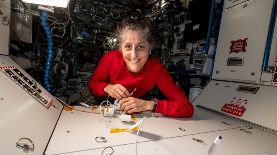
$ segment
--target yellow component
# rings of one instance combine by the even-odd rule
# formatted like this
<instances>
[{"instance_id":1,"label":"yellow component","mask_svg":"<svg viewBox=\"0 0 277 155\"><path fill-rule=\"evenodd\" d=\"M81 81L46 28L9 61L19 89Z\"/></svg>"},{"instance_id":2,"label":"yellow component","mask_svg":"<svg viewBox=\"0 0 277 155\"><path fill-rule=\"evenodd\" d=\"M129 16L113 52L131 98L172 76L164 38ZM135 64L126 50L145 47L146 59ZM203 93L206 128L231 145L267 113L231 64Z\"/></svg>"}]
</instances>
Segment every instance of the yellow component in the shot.
<instances>
[{"instance_id":1,"label":"yellow component","mask_svg":"<svg viewBox=\"0 0 277 155\"><path fill-rule=\"evenodd\" d=\"M94 111L96 111L98 108L98 106L91 106L91 110Z\"/></svg>"},{"instance_id":2,"label":"yellow component","mask_svg":"<svg viewBox=\"0 0 277 155\"><path fill-rule=\"evenodd\" d=\"M74 111L72 110L77 111L89 113L98 113L97 110L98 107L97 106L93 106L89 109L81 110L83 109L78 109L78 106L76 109L74 106L64 105L64 106L63 110L68 111Z\"/></svg>"},{"instance_id":3,"label":"yellow component","mask_svg":"<svg viewBox=\"0 0 277 155\"><path fill-rule=\"evenodd\" d=\"M137 118L135 117L131 117L132 122L133 121L137 121Z\"/></svg>"},{"instance_id":4,"label":"yellow component","mask_svg":"<svg viewBox=\"0 0 277 155\"><path fill-rule=\"evenodd\" d=\"M129 131L128 128L111 128L110 131L111 133L115 133L126 132L131 132L136 131L140 128L138 127L137 127L133 128L133 129Z\"/></svg>"},{"instance_id":5,"label":"yellow component","mask_svg":"<svg viewBox=\"0 0 277 155\"><path fill-rule=\"evenodd\" d=\"M66 111L72 111L74 108L71 106L64 106L63 110L64 109Z\"/></svg>"}]
</instances>

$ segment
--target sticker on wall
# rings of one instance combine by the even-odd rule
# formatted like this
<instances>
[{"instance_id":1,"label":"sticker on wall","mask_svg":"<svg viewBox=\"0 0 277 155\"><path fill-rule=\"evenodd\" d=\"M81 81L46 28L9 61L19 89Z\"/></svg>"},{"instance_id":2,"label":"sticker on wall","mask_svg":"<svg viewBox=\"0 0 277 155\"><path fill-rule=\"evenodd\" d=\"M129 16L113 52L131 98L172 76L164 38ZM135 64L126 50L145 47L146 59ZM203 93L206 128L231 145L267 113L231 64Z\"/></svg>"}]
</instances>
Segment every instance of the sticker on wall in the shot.
<instances>
[{"instance_id":1,"label":"sticker on wall","mask_svg":"<svg viewBox=\"0 0 277 155\"><path fill-rule=\"evenodd\" d=\"M245 106L247 105L248 100L243 99L234 97L230 102L231 103L228 103L224 104L221 110L222 111L232 115L241 117L244 113L247 110Z\"/></svg>"},{"instance_id":2,"label":"sticker on wall","mask_svg":"<svg viewBox=\"0 0 277 155\"><path fill-rule=\"evenodd\" d=\"M247 38L243 39L233 40L231 42L230 49L229 53L235 53L246 52L247 40L249 39Z\"/></svg>"}]
</instances>

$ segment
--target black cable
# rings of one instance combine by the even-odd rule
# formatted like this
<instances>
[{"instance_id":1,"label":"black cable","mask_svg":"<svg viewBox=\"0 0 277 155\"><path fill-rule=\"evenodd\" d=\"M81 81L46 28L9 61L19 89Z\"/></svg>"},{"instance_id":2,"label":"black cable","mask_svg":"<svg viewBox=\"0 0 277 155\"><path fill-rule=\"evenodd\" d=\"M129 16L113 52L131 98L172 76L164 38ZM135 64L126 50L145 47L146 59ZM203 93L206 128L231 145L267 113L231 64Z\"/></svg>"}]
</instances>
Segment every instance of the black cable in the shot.
<instances>
[{"instance_id":1,"label":"black cable","mask_svg":"<svg viewBox=\"0 0 277 155\"><path fill-rule=\"evenodd\" d=\"M110 146L105 147L104 150L102 151L101 155L112 155L114 153L114 149ZM105 153L105 152L107 149L110 149L111 151L110 153L109 152ZM104 154L105 153L105 154Z\"/></svg>"}]
</instances>

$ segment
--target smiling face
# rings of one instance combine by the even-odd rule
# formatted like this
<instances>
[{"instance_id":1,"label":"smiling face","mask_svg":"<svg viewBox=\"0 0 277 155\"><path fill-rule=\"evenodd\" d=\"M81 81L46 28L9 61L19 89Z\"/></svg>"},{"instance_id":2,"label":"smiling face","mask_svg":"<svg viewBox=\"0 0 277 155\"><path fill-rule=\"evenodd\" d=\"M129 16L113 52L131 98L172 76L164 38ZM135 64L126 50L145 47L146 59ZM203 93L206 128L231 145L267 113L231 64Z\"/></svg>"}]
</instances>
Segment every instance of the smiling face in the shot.
<instances>
[{"instance_id":1,"label":"smiling face","mask_svg":"<svg viewBox=\"0 0 277 155\"><path fill-rule=\"evenodd\" d=\"M127 30L123 35L121 45L120 43L120 48L122 52L123 56L123 58L129 71L133 73L139 73L143 68L147 61L148 60L151 49L151 47L147 39L145 34L139 31L129 30Z\"/></svg>"}]
</instances>

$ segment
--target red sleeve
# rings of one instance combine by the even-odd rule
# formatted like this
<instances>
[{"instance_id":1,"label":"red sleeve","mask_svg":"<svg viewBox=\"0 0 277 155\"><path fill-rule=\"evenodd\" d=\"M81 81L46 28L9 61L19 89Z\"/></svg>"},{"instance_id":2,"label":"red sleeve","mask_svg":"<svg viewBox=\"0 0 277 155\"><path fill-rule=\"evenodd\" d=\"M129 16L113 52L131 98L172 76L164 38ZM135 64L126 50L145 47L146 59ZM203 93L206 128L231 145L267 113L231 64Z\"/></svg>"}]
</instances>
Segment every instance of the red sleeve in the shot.
<instances>
[{"instance_id":1,"label":"red sleeve","mask_svg":"<svg viewBox=\"0 0 277 155\"><path fill-rule=\"evenodd\" d=\"M98 63L97 67L94 72L91 78L88 83L88 87L91 93L96 96L106 96L106 92L105 94L104 89L108 84L109 76L109 65L112 63L108 60L110 60L110 53L109 55L108 53L104 55Z\"/></svg>"},{"instance_id":2,"label":"red sleeve","mask_svg":"<svg viewBox=\"0 0 277 155\"><path fill-rule=\"evenodd\" d=\"M167 71L165 67L162 66L159 72L160 73L157 80L157 86L160 91L167 97L167 100L158 100L158 103L156 108L156 112L162 114L166 116L181 117L191 117L193 114L194 110L193 106L189 101L183 90L178 86L177 86L172 78Z\"/></svg>"}]
</instances>

